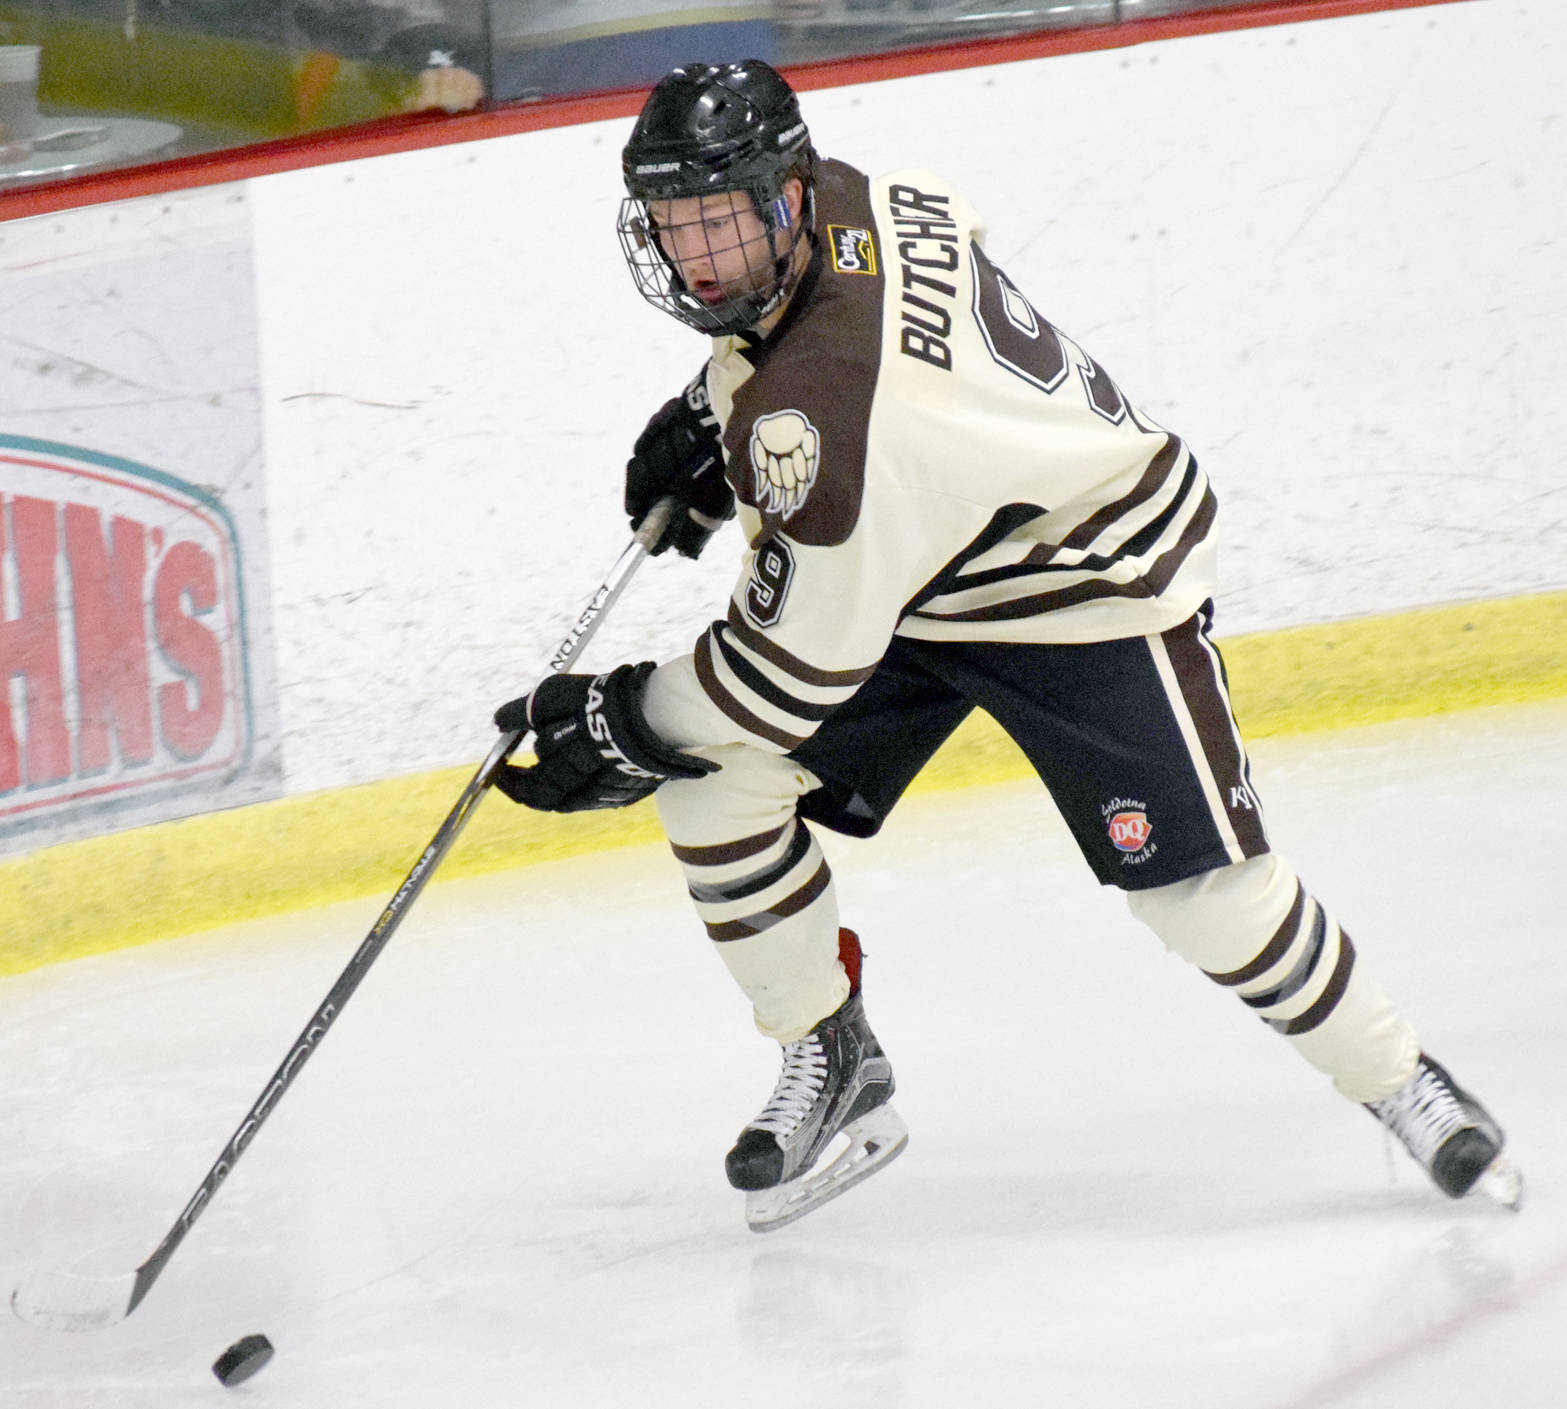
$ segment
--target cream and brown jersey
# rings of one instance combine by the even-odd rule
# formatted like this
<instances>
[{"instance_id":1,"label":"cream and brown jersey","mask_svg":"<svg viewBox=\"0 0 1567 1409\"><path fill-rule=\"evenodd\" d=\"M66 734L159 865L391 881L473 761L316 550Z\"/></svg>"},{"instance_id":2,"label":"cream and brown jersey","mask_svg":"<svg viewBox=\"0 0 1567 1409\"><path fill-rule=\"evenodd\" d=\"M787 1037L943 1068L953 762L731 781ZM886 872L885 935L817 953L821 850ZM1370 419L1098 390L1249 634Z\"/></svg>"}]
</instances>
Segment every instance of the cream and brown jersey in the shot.
<instances>
[{"instance_id":1,"label":"cream and brown jersey","mask_svg":"<svg viewBox=\"0 0 1567 1409\"><path fill-rule=\"evenodd\" d=\"M1071 643L1163 632L1189 617L1213 591L1216 501L1183 442L1138 412L1094 359L1049 323L983 251L980 220L961 195L937 175L912 169L870 179L840 162L818 167L815 255L781 322L766 339L716 338L706 377L748 546L726 618L704 631L693 654L659 667L646 698L653 727L682 747L743 742L783 752L796 747L871 674L894 634L930 640Z\"/></svg>"}]
</instances>

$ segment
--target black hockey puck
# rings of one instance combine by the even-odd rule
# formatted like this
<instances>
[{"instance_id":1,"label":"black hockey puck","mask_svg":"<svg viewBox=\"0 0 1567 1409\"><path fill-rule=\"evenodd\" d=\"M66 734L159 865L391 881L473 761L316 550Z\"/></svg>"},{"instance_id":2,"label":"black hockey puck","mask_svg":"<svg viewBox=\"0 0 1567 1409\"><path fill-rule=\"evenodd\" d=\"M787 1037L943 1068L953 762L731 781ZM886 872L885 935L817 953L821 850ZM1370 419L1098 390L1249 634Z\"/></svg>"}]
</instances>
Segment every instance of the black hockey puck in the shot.
<instances>
[{"instance_id":1,"label":"black hockey puck","mask_svg":"<svg viewBox=\"0 0 1567 1409\"><path fill-rule=\"evenodd\" d=\"M265 1367L275 1353L272 1344L264 1334L252 1334L241 1338L228 1348L212 1366L213 1373L225 1387L231 1387L246 1381Z\"/></svg>"}]
</instances>

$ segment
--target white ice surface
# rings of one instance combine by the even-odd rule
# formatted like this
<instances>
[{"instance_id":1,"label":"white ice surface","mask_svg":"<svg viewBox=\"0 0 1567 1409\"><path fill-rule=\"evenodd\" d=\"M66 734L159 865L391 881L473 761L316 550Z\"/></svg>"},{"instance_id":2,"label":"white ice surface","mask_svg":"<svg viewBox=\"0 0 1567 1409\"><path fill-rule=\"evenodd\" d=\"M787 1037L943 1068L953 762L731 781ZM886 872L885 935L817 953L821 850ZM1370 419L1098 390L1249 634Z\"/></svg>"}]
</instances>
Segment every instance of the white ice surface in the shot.
<instances>
[{"instance_id":1,"label":"white ice surface","mask_svg":"<svg viewBox=\"0 0 1567 1409\"><path fill-rule=\"evenodd\" d=\"M701 937L668 854L653 846L431 889L140 1310L114 1330L77 1336L0 1323L0 1400L9 1409L172 1409L224 1401L299 1409L893 1406L1069 1406L1073 1409L1463 1409L1559 1405L1567 1377L1567 1069L1561 881L1567 836L1567 706L1542 704L1258 746L1254 756L1275 842L1337 913L1427 1043L1502 1118L1530 1184L1522 1214L1443 1199L1385 1138L1234 1000L1164 953L1088 875L1039 789L1023 784L908 801L873 843L830 842L846 919L865 936L869 1011L897 1069L910 1150L876 1178L788 1230L754 1236L722 1177L721 1154L771 1088L777 1062ZM382 897L0 980L0 1277L6 1290L32 1266L124 1273L149 1254L380 910ZM278 1358L248 1385L224 1392L207 1369L226 1344L256 1330L271 1336Z\"/></svg>"}]
</instances>

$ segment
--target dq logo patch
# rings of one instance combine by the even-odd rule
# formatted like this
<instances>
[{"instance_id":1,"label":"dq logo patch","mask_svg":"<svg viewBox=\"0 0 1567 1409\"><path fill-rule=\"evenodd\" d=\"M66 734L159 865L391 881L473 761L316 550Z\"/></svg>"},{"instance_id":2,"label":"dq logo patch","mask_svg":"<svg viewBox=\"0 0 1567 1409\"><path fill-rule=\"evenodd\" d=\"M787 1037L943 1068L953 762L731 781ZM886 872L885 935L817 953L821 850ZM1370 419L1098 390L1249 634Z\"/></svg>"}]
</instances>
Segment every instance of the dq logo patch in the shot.
<instances>
[{"instance_id":1,"label":"dq logo patch","mask_svg":"<svg viewBox=\"0 0 1567 1409\"><path fill-rule=\"evenodd\" d=\"M1108 839L1120 856L1120 864L1124 866L1139 865L1149 860L1158 849L1158 844L1152 839L1153 825L1149 820L1147 802L1129 797L1115 797L1101 805L1101 814L1105 821Z\"/></svg>"},{"instance_id":2,"label":"dq logo patch","mask_svg":"<svg viewBox=\"0 0 1567 1409\"><path fill-rule=\"evenodd\" d=\"M1143 811L1122 811L1109 818L1108 829L1111 842L1120 852L1134 852L1142 849L1148 839L1152 829Z\"/></svg>"},{"instance_id":3,"label":"dq logo patch","mask_svg":"<svg viewBox=\"0 0 1567 1409\"><path fill-rule=\"evenodd\" d=\"M877 271L875 246L872 232L864 228L829 225L828 230L832 261L835 272L841 273L875 275Z\"/></svg>"},{"instance_id":4,"label":"dq logo patch","mask_svg":"<svg viewBox=\"0 0 1567 1409\"><path fill-rule=\"evenodd\" d=\"M745 612L757 626L764 628L774 625L780 618L795 568L795 560L787 542L781 538L773 538L757 549L745 595Z\"/></svg>"}]
</instances>

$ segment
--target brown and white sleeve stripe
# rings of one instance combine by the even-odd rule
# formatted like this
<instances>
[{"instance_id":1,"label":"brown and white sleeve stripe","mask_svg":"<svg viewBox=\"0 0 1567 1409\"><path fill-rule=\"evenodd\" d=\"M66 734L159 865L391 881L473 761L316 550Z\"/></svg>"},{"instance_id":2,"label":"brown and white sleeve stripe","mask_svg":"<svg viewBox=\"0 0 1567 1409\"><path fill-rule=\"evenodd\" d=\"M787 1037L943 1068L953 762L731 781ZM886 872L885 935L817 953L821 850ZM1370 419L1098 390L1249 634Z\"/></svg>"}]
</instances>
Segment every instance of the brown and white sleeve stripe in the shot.
<instances>
[{"instance_id":1,"label":"brown and white sleeve stripe","mask_svg":"<svg viewBox=\"0 0 1567 1409\"><path fill-rule=\"evenodd\" d=\"M786 753L804 743L833 709L847 700L874 671L874 664L853 670L827 671L813 667L771 641L747 622L738 608L732 605L727 620L715 622L699 640L693 657L697 677L709 699L738 729Z\"/></svg>"}]
</instances>

